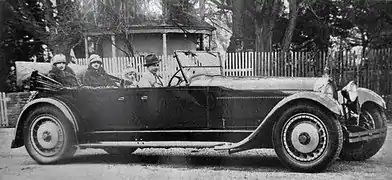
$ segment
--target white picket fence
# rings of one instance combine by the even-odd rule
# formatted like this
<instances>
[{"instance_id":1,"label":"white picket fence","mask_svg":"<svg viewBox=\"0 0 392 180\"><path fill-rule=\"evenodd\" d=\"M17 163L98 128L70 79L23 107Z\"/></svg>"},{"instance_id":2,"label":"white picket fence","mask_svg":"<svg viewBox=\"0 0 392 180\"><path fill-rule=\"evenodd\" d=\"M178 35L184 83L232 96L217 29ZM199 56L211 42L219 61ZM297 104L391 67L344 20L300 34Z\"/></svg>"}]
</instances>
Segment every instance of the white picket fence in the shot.
<instances>
[{"instance_id":1,"label":"white picket fence","mask_svg":"<svg viewBox=\"0 0 392 180\"><path fill-rule=\"evenodd\" d=\"M124 57L118 57L116 58L103 58L103 65L106 72L117 77L121 77L123 70L129 67L135 68L139 77L144 71L145 73L146 69L143 65L145 61L143 57L136 57L132 58ZM159 71L160 75L165 79L169 78L175 73L178 68L175 58L171 57L168 57L167 60L160 64ZM88 63L87 60L83 58L79 59L77 59L76 64L82 65L86 65L87 67ZM162 58L162 56L158 56L158 58Z\"/></svg>"},{"instance_id":2,"label":"white picket fence","mask_svg":"<svg viewBox=\"0 0 392 180\"><path fill-rule=\"evenodd\" d=\"M7 110L8 109L7 106L7 100L6 93L2 92L0 92L0 127L7 127L9 124Z\"/></svg>"},{"instance_id":3,"label":"white picket fence","mask_svg":"<svg viewBox=\"0 0 392 180\"><path fill-rule=\"evenodd\" d=\"M255 59L256 53L251 53L229 53L221 55L223 70L223 74L226 76L254 76L254 71ZM119 57L115 58L103 58L103 62L104 68L106 72L117 77L121 77L122 71L128 67L134 67L139 75L147 70L143 65L144 63L144 57L136 57L132 58L124 57ZM163 58L163 56L159 56L157 57L163 59L163 61L160 65L160 72L164 79L170 78L178 69L178 65L175 58L171 56L166 57L168 58ZM88 62L85 58L80 58L82 59L77 59L76 64L85 65L87 66Z\"/></svg>"}]
</instances>

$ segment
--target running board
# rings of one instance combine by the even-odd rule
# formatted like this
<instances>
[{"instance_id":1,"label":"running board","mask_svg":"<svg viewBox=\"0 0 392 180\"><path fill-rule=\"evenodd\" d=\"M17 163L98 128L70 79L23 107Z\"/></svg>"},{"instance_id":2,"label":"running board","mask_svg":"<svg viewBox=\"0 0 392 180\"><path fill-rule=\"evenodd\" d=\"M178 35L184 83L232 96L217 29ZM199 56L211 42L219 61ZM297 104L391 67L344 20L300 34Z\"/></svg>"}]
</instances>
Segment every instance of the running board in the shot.
<instances>
[{"instance_id":1,"label":"running board","mask_svg":"<svg viewBox=\"0 0 392 180\"><path fill-rule=\"evenodd\" d=\"M212 142L192 141L104 141L100 142L94 143L79 144L79 147L84 148L95 148L116 147L125 147L144 148L212 148L220 146L223 146L232 143L226 142Z\"/></svg>"},{"instance_id":2,"label":"running board","mask_svg":"<svg viewBox=\"0 0 392 180\"><path fill-rule=\"evenodd\" d=\"M387 131L387 127L383 127L385 128L371 130L359 132L353 133L349 133L349 143L353 143L362 141L366 141L377 138L384 136L386 136Z\"/></svg>"}]
</instances>

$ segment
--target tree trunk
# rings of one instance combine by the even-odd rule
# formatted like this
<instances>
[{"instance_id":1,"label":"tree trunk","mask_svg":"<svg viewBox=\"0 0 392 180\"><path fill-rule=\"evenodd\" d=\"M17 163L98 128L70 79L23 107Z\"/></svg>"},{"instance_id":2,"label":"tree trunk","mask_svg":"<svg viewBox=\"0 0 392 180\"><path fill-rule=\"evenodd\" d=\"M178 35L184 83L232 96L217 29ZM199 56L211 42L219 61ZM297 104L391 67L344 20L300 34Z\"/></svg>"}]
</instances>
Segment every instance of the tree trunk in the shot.
<instances>
[{"instance_id":1,"label":"tree trunk","mask_svg":"<svg viewBox=\"0 0 392 180\"><path fill-rule=\"evenodd\" d=\"M287 29L286 29L283 41L283 52L288 52L291 44L293 33L294 29L295 31L296 21L298 16L298 12L299 8L298 9L298 4L297 0L291 0L289 3L289 23Z\"/></svg>"},{"instance_id":2,"label":"tree trunk","mask_svg":"<svg viewBox=\"0 0 392 180\"><path fill-rule=\"evenodd\" d=\"M204 21L205 17L205 0L199 0L200 14L200 21Z\"/></svg>"},{"instance_id":3,"label":"tree trunk","mask_svg":"<svg viewBox=\"0 0 392 180\"><path fill-rule=\"evenodd\" d=\"M261 6L257 6L256 11L256 13L261 15L262 17L258 21L256 20L255 32L256 36L256 51L260 53L263 52L268 52L272 51L272 41L273 31L275 27L275 23L281 8L281 0L272 0L270 1L263 1ZM259 55L256 62L255 74L258 75L262 75L262 66L263 66L261 57Z\"/></svg>"},{"instance_id":4,"label":"tree trunk","mask_svg":"<svg viewBox=\"0 0 392 180\"><path fill-rule=\"evenodd\" d=\"M244 9L244 1L242 0L233 0L232 3L233 10L232 19L232 35L230 39L229 47L228 48L228 52L234 52L240 49L242 49L240 41L243 36L242 29L243 28L242 25Z\"/></svg>"}]
</instances>

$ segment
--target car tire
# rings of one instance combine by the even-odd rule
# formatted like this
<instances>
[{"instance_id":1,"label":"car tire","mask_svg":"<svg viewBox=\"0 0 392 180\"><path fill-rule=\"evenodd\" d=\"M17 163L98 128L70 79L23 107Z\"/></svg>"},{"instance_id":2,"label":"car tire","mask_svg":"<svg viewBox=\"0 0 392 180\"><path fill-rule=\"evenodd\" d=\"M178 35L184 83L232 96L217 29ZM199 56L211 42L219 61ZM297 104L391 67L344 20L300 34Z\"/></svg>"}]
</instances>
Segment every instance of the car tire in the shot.
<instances>
[{"instance_id":1,"label":"car tire","mask_svg":"<svg viewBox=\"0 0 392 180\"><path fill-rule=\"evenodd\" d=\"M350 143L347 141L344 142L342 151L339 157L341 160L350 161L362 161L370 158L374 155L380 150L384 143L386 139L386 133L381 137L364 142ZM366 104L361 110L361 115L364 115L359 119L365 120L369 120L374 124L372 129L378 129L386 127L386 116L384 111L375 105L370 104Z\"/></svg>"},{"instance_id":2,"label":"car tire","mask_svg":"<svg viewBox=\"0 0 392 180\"><path fill-rule=\"evenodd\" d=\"M343 138L342 127L332 112L328 113L328 110L317 105L301 103L288 108L278 119L273 128L273 144L275 151L283 164L294 171L305 172L321 172L328 168L331 163L334 162L340 153L343 142Z\"/></svg>"},{"instance_id":3,"label":"car tire","mask_svg":"<svg viewBox=\"0 0 392 180\"><path fill-rule=\"evenodd\" d=\"M74 129L71 123L67 119L63 113L57 108L52 106L51 106L42 106L31 111L27 116L27 118L24 124L24 141L26 149L29 154L34 160L40 164L52 164L73 156L77 149L75 145L76 139Z\"/></svg>"},{"instance_id":4,"label":"car tire","mask_svg":"<svg viewBox=\"0 0 392 180\"><path fill-rule=\"evenodd\" d=\"M135 150L136 152L137 148L133 148L121 147L122 148L118 147L111 147L109 148L104 148L104 151L108 153L108 154L115 155L127 155L132 154Z\"/></svg>"}]
</instances>

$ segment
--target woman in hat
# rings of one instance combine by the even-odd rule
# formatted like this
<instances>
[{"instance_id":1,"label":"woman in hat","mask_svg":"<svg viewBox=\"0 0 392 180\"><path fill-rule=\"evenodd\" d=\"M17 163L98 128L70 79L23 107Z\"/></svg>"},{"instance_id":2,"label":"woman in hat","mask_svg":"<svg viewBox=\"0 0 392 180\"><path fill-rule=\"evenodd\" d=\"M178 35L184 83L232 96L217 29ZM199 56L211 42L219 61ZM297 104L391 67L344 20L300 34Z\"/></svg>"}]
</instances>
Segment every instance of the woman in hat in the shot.
<instances>
[{"instance_id":1,"label":"woman in hat","mask_svg":"<svg viewBox=\"0 0 392 180\"><path fill-rule=\"evenodd\" d=\"M136 79L137 74L136 73L136 69L132 68L133 67L130 67L126 68L123 72L123 76L121 77L125 80L124 83L124 87L127 88L138 87Z\"/></svg>"},{"instance_id":2,"label":"woman in hat","mask_svg":"<svg viewBox=\"0 0 392 180\"><path fill-rule=\"evenodd\" d=\"M80 86L81 85L74 72L67 64L65 55L61 54L57 54L51 59L52 63L52 69L49 71L48 76L53 79L59 82L65 86L70 87Z\"/></svg>"},{"instance_id":3,"label":"woman in hat","mask_svg":"<svg viewBox=\"0 0 392 180\"><path fill-rule=\"evenodd\" d=\"M150 54L146 56L144 65L147 69L148 70L144 73L143 73L141 78L138 84L140 88L141 87L163 87L164 85L163 78L159 75L157 73L159 69L159 64L161 60L157 58L154 54Z\"/></svg>"},{"instance_id":4,"label":"woman in hat","mask_svg":"<svg viewBox=\"0 0 392 180\"><path fill-rule=\"evenodd\" d=\"M115 81L111 78L110 77L103 68L102 64L102 59L99 55L93 54L89 57L88 62L89 60L89 65L83 77L82 83L86 86L98 87L101 86L116 86L116 85Z\"/></svg>"}]
</instances>

